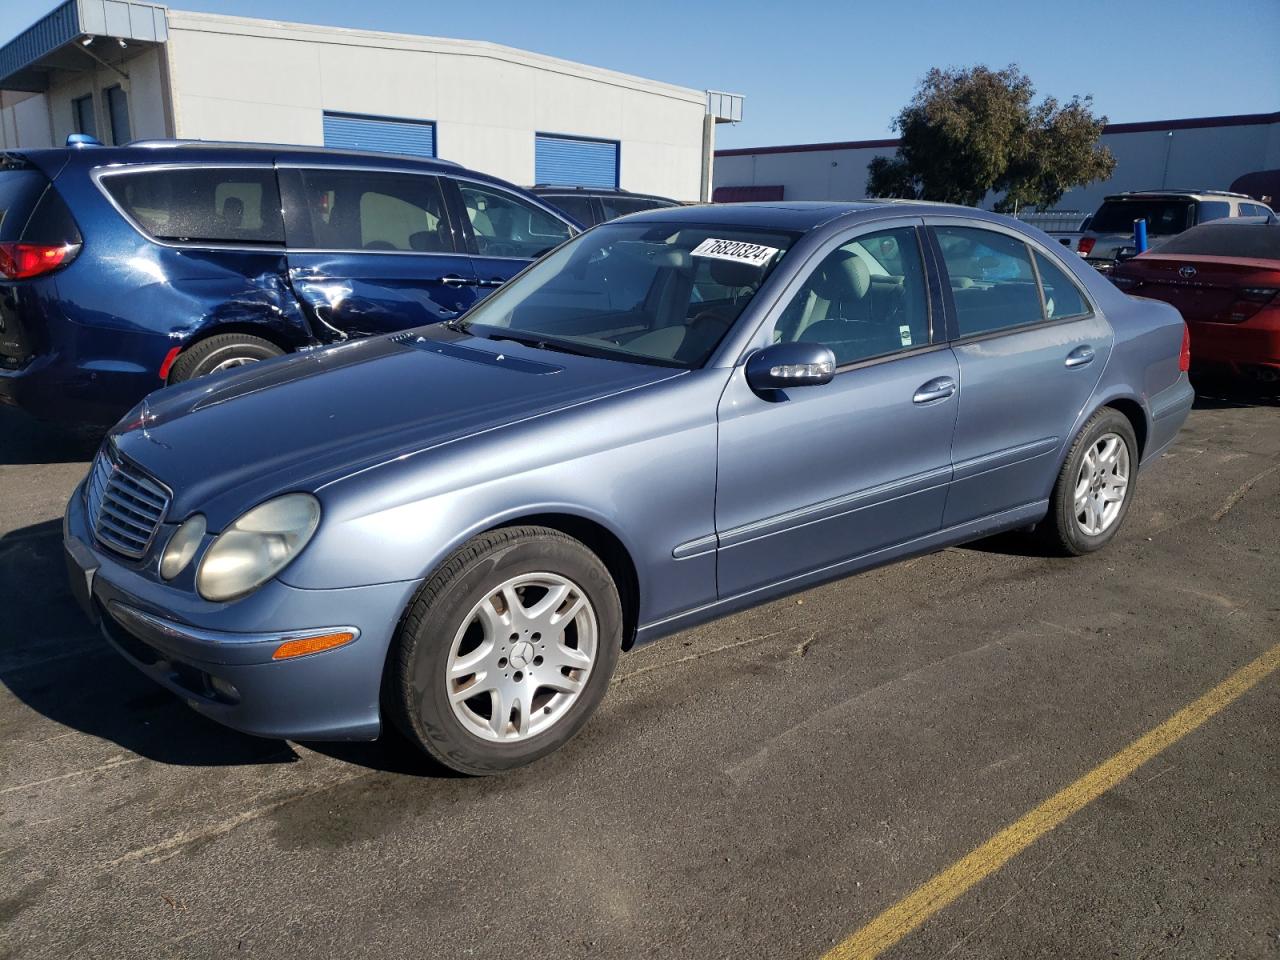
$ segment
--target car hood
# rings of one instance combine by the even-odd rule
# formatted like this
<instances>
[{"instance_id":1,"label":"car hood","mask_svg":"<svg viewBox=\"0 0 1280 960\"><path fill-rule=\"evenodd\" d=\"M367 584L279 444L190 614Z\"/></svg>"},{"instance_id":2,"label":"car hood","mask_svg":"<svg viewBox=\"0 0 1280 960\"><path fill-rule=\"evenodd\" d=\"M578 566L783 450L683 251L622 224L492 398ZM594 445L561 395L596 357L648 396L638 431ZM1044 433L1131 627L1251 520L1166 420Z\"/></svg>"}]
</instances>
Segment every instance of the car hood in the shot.
<instances>
[{"instance_id":1,"label":"car hood","mask_svg":"<svg viewBox=\"0 0 1280 960\"><path fill-rule=\"evenodd\" d=\"M174 491L169 517L177 520L196 510L205 512L214 530L266 497L293 490L312 490L350 474L442 444L681 375L680 370L553 352L434 327L388 337L377 337L248 366L237 372L197 380L154 393L112 430L108 442Z\"/></svg>"}]
</instances>

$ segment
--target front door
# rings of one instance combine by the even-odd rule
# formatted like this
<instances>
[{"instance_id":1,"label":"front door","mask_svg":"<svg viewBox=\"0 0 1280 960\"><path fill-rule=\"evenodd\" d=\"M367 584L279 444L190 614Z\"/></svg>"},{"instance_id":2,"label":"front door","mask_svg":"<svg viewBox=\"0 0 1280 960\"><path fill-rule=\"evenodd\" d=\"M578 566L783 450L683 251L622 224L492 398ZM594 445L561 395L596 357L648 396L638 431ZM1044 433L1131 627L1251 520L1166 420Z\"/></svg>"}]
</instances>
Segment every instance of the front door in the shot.
<instances>
[{"instance_id":1,"label":"front door","mask_svg":"<svg viewBox=\"0 0 1280 960\"><path fill-rule=\"evenodd\" d=\"M1046 499L1051 491L1070 432L1097 385L1112 345L1111 327L1093 311L1080 285L1071 279L1065 266L1012 231L961 225L962 221L929 218L946 272L953 348L959 364L961 387L953 454L955 472L943 526L952 526Z\"/></svg>"},{"instance_id":2,"label":"front door","mask_svg":"<svg viewBox=\"0 0 1280 960\"><path fill-rule=\"evenodd\" d=\"M760 397L746 383L743 364L735 368L721 401L716 513L719 593L723 599L811 573L851 566L852 561L935 532L940 528L950 475L950 450L956 414L957 366L940 323L933 324L919 228L910 220L862 230L836 240L771 321L764 342L803 341L824 343L833 350L839 367L831 383Z\"/></svg>"},{"instance_id":3,"label":"front door","mask_svg":"<svg viewBox=\"0 0 1280 960\"><path fill-rule=\"evenodd\" d=\"M471 260L452 229L438 177L423 174L316 167L280 169L280 182L285 204L290 283L309 317L316 338L325 342L394 331L457 317L477 299L479 289Z\"/></svg>"}]
</instances>

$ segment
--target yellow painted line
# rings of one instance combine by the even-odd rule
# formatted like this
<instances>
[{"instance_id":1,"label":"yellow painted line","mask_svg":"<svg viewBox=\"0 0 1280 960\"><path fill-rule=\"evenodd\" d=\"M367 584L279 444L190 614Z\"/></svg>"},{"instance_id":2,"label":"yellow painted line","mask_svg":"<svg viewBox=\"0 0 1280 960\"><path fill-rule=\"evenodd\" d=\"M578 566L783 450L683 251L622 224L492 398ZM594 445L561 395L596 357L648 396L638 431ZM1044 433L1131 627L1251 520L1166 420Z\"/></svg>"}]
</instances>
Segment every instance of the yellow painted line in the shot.
<instances>
[{"instance_id":1,"label":"yellow painted line","mask_svg":"<svg viewBox=\"0 0 1280 960\"><path fill-rule=\"evenodd\" d=\"M870 960L899 943L907 935L1060 824L1132 774L1136 769L1205 723L1280 667L1280 644L1277 644L1177 713L932 878L822 956L822 960Z\"/></svg>"}]
</instances>

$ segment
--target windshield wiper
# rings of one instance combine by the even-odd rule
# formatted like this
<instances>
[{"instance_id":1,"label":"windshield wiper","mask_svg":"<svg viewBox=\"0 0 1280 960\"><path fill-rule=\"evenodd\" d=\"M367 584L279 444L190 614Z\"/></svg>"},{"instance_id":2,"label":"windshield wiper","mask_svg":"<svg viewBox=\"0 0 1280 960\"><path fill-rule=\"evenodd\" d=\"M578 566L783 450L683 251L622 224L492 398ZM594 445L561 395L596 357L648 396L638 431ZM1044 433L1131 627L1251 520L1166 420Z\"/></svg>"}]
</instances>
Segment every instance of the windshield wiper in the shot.
<instances>
[{"instance_id":1,"label":"windshield wiper","mask_svg":"<svg viewBox=\"0 0 1280 960\"><path fill-rule=\"evenodd\" d=\"M510 341L538 349L565 353L574 355L599 358L600 354L590 350L576 347L557 340L550 340L537 336L523 336L506 332L498 334L483 334L487 339L498 341Z\"/></svg>"}]
</instances>

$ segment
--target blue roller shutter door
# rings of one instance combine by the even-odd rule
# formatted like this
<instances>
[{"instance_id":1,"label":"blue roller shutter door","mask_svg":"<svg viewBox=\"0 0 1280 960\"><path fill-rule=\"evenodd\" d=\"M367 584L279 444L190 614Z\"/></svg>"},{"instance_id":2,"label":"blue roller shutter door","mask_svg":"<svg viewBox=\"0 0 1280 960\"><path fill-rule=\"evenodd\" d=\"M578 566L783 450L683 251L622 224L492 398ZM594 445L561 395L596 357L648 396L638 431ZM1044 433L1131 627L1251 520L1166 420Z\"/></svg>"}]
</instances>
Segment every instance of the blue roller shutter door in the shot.
<instances>
[{"instance_id":1,"label":"blue roller shutter door","mask_svg":"<svg viewBox=\"0 0 1280 960\"><path fill-rule=\"evenodd\" d=\"M325 113L323 118L324 146L344 149L374 151L430 157L435 157L435 124L428 121L397 120L345 114Z\"/></svg>"},{"instance_id":2,"label":"blue roller shutter door","mask_svg":"<svg viewBox=\"0 0 1280 960\"><path fill-rule=\"evenodd\" d=\"M619 146L618 142L580 139L538 134L535 141L535 181L540 184L566 185L615 189L619 183Z\"/></svg>"}]
</instances>

